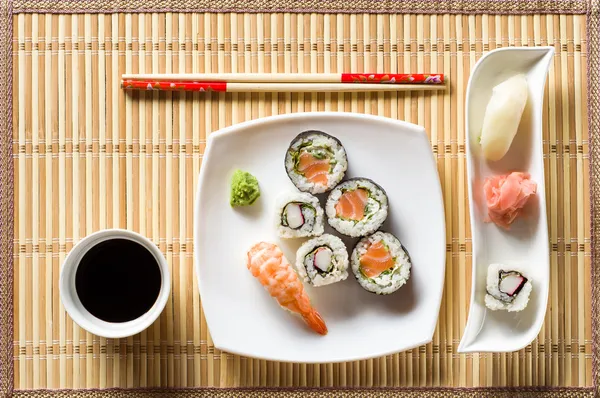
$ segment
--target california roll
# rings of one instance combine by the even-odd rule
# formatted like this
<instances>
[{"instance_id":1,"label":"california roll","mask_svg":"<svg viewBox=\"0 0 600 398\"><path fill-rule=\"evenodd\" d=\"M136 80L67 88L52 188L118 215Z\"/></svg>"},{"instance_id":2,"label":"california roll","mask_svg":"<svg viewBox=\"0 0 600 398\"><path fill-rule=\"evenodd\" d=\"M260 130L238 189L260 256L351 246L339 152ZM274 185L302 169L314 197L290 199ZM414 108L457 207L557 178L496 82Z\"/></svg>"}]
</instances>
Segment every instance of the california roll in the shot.
<instances>
[{"instance_id":1,"label":"california roll","mask_svg":"<svg viewBox=\"0 0 600 398\"><path fill-rule=\"evenodd\" d=\"M485 303L488 308L493 311L500 310L505 310L509 312L518 312L524 310L528 303L530 294L533 287L531 281L525 275L523 271L513 266L507 266L500 264L492 264L488 267L487 282L487 293L485 297Z\"/></svg>"},{"instance_id":2,"label":"california roll","mask_svg":"<svg viewBox=\"0 0 600 398\"><path fill-rule=\"evenodd\" d=\"M303 244L298 250L296 256L296 267L299 277L304 281L309 283L314 286L323 286L347 279L348 255L346 247L340 238L325 233L324 235L311 239Z\"/></svg>"},{"instance_id":3,"label":"california roll","mask_svg":"<svg viewBox=\"0 0 600 398\"><path fill-rule=\"evenodd\" d=\"M282 238L292 238L318 236L324 233L324 212L317 198L309 193L297 192L283 192L278 196L276 205L275 220L278 235Z\"/></svg>"}]
</instances>

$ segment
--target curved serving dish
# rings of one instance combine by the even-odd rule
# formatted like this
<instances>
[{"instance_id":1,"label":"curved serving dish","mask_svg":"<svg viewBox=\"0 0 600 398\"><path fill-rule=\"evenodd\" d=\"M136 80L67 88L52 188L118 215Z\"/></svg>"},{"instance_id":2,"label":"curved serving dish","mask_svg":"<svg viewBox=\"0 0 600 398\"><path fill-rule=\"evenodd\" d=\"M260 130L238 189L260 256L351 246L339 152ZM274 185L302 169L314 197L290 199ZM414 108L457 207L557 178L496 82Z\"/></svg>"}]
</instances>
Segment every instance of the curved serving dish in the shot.
<instances>
[{"instance_id":1,"label":"curved serving dish","mask_svg":"<svg viewBox=\"0 0 600 398\"><path fill-rule=\"evenodd\" d=\"M473 255L472 290L469 317L457 352L512 352L523 348L537 336L542 325L547 305L549 285L549 248L546 209L542 135L542 116L544 89L548 70L554 54L553 46L533 48L505 48L493 51L481 58L474 68L468 83L466 103L466 149ZM499 162L488 162L483 158L478 140L486 107L495 85L518 73L524 73L528 79L529 98L517 134L507 154ZM527 171L538 185L538 190L527 217L516 221L508 232L493 224L484 222L487 212L483 189L483 183L487 177L512 171ZM521 312L491 311L486 308L485 303L487 269L490 263L518 264L526 271L533 284L533 290L527 308Z\"/></svg>"}]
</instances>

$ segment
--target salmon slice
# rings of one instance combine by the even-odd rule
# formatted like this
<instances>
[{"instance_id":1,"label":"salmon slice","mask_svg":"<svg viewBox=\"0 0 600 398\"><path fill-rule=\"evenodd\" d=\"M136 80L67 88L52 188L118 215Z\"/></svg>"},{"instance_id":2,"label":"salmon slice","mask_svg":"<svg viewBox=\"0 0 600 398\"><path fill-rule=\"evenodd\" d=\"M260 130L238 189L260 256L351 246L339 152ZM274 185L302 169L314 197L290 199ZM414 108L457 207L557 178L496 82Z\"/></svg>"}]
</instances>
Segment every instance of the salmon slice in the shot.
<instances>
[{"instance_id":1,"label":"salmon slice","mask_svg":"<svg viewBox=\"0 0 600 398\"><path fill-rule=\"evenodd\" d=\"M326 185L328 181L328 176L330 168L330 163L328 158L322 159L316 159L311 153L303 152L299 158L298 171L304 175L310 182L322 185Z\"/></svg>"},{"instance_id":2,"label":"salmon slice","mask_svg":"<svg viewBox=\"0 0 600 398\"><path fill-rule=\"evenodd\" d=\"M484 192L488 209L488 215L489 219L485 220L487 222L491 221L503 228L508 229L518 216L522 215L522 211L531 196L535 195L537 190L537 184L530 180L529 173L513 172L507 175L501 175L487 178L484 184Z\"/></svg>"},{"instance_id":3,"label":"salmon slice","mask_svg":"<svg viewBox=\"0 0 600 398\"><path fill-rule=\"evenodd\" d=\"M381 241L371 244L365 254L361 256L360 261L362 272L369 278L377 277L383 272L393 267L396 261L391 256L388 250Z\"/></svg>"},{"instance_id":4,"label":"salmon slice","mask_svg":"<svg viewBox=\"0 0 600 398\"><path fill-rule=\"evenodd\" d=\"M364 211L368 198L368 194L366 190L361 188L343 193L335 207L337 216L342 218L357 221L364 219Z\"/></svg>"}]
</instances>

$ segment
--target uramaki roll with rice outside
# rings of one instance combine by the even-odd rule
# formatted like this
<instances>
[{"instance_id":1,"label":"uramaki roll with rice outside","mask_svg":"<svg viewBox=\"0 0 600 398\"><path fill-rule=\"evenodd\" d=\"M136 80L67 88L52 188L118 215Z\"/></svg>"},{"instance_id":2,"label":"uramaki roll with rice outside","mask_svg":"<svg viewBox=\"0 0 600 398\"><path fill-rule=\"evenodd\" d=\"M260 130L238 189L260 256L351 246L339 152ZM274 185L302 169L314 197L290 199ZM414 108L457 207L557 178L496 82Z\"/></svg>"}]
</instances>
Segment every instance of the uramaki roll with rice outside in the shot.
<instances>
[{"instance_id":1,"label":"uramaki roll with rice outside","mask_svg":"<svg viewBox=\"0 0 600 398\"><path fill-rule=\"evenodd\" d=\"M529 297L533 288L532 283L520 267L497 264L491 264L488 268L485 302L487 308L493 311L500 310L505 310L509 312L518 312L525 309L529 301Z\"/></svg>"},{"instance_id":2,"label":"uramaki roll with rice outside","mask_svg":"<svg viewBox=\"0 0 600 398\"><path fill-rule=\"evenodd\" d=\"M346 247L340 238L329 234L324 235L314 238L306 242L298 249L296 257L296 267L299 277L304 281L309 283L314 286L323 286L347 279L348 273L348 253Z\"/></svg>"},{"instance_id":3,"label":"uramaki roll with rice outside","mask_svg":"<svg viewBox=\"0 0 600 398\"><path fill-rule=\"evenodd\" d=\"M324 230L324 212L317 198L309 193L297 192L283 192L278 197L276 202L275 221L277 232L279 237L288 239L293 238L319 236L323 234Z\"/></svg>"}]
</instances>

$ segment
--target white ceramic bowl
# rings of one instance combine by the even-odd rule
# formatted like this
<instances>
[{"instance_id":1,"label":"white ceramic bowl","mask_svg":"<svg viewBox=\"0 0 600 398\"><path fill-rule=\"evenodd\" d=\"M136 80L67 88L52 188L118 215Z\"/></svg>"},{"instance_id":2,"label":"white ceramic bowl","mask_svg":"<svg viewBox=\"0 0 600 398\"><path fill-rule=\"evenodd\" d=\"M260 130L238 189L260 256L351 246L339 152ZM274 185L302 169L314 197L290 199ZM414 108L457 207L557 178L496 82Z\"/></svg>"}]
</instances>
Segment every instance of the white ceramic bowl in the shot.
<instances>
[{"instance_id":1,"label":"white ceramic bowl","mask_svg":"<svg viewBox=\"0 0 600 398\"><path fill-rule=\"evenodd\" d=\"M96 232L82 239L70 252L65 260L61 271L59 283L61 301L74 322L84 329L96 335L108 338L118 338L130 336L141 332L153 323L159 316L166 304L170 292L171 280L167 263L161 251L148 239L141 235L131 231L118 229L110 229ZM113 239L127 239L139 243L152 253L156 259L161 273L161 287L156 302L147 312L138 318L131 321L118 323L106 322L92 315L82 304L76 292L75 285L76 272L80 261L91 248L104 241Z\"/></svg>"}]
</instances>

